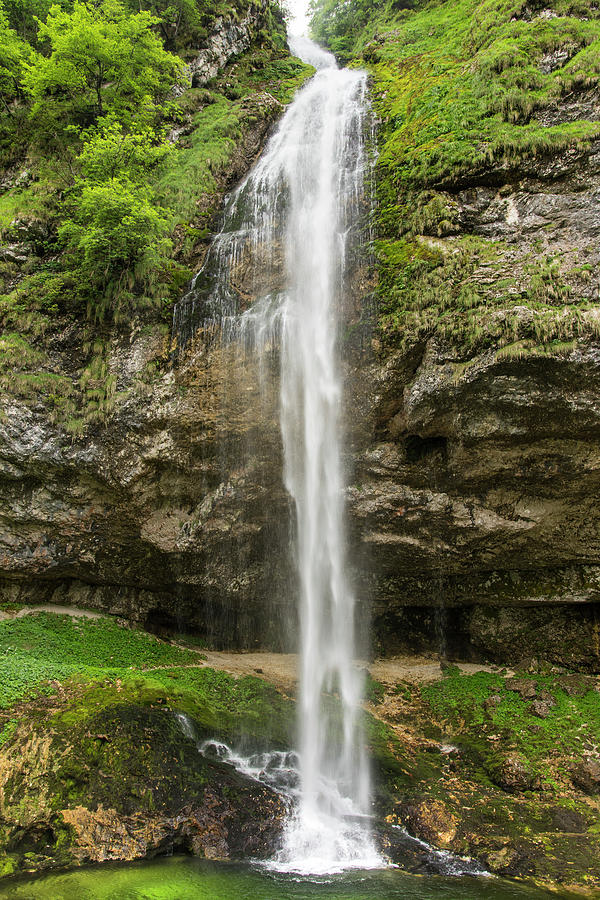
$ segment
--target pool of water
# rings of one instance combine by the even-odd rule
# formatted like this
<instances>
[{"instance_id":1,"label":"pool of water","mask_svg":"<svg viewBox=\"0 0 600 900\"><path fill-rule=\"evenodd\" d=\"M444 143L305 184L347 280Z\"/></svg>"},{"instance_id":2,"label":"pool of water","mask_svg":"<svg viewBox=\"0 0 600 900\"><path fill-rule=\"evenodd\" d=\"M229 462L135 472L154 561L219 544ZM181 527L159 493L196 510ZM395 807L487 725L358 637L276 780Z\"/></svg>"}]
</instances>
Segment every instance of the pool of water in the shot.
<instances>
[{"instance_id":1,"label":"pool of water","mask_svg":"<svg viewBox=\"0 0 600 900\"><path fill-rule=\"evenodd\" d=\"M489 877L452 877L411 875L396 869L349 873L340 876L312 878L278 874L253 866L210 862L186 857L175 857L168 859L124 865L107 865L32 878L13 880L0 886L0 900L316 900L442 900L535 900L570 896Z\"/></svg>"}]
</instances>

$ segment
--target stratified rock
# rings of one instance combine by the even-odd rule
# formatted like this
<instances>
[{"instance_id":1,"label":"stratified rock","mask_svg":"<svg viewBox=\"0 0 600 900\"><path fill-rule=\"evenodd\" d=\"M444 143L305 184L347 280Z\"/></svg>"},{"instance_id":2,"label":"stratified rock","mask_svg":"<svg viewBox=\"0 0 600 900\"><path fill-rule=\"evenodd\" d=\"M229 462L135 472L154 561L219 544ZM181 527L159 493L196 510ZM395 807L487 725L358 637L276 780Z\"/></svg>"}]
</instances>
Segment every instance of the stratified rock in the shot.
<instances>
[{"instance_id":1,"label":"stratified rock","mask_svg":"<svg viewBox=\"0 0 600 900\"><path fill-rule=\"evenodd\" d=\"M225 67L228 62L248 49L260 29L265 27L268 5L262 0L250 6L244 18L238 21L232 16L219 17L215 20L212 32L205 42L205 46L200 51L189 67L193 87L198 87L206 84Z\"/></svg>"}]
</instances>

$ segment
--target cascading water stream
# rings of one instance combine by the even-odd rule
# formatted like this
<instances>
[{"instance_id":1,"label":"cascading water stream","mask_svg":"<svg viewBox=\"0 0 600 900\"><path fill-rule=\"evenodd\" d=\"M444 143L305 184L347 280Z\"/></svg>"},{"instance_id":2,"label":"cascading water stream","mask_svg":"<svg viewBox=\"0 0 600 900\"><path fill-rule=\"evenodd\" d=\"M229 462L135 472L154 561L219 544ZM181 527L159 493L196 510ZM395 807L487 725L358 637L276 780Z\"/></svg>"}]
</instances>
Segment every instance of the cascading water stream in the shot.
<instances>
[{"instance_id":1,"label":"cascading water stream","mask_svg":"<svg viewBox=\"0 0 600 900\"><path fill-rule=\"evenodd\" d=\"M354 662L354 598L346 577L340 411L342 391L337 355L337 317L345 282L346 255L352 227L356 227L364 185L366 81L364 73L336 69L333 58L304 38L295 42L294 51L319 66L318 73L298 100L299 128L293 135L293 158L287 172L290 194L286 256L289 281L282 335L281 360L281 424L284 449L286 487L295 501L301 600L300 758L301 796L296 815L288 827L280 862L307 871L328 870L334 865L372 865L376 855L365 823L358 818L369 811L369 776L358 715L363 686ZM333 691L339 693L340 707L328 701Z\"/></svg>"},{"instance_id":2,"label":"cascading water stream","mask_svg":"<svg viewBox=\"0 0 600 900\"><path fill-rule=\"evenodd\" d=\"M301 658L299 734L300 791L275 865L286 870L315 873L382 864L369 832L369 773L359 715L363 681L355 664L354 597L346 575L341 407L342 393L338 348L339 314L347 287L350 260L360 253L368 157L365 142L369 110L365 72L338 69L334 57L303 36L292 40L292 50L317 68L317 73L290 106L258 163L227 202L223 231L215 239L206 264L176 312L176 324L192 320L192 327L217 325L225 339L238 339L259 356L277 345L280 358L280 421L283 444L285 485L295 504L297 523L297 559L300 587Z\"/></svg>"}]
</instances>

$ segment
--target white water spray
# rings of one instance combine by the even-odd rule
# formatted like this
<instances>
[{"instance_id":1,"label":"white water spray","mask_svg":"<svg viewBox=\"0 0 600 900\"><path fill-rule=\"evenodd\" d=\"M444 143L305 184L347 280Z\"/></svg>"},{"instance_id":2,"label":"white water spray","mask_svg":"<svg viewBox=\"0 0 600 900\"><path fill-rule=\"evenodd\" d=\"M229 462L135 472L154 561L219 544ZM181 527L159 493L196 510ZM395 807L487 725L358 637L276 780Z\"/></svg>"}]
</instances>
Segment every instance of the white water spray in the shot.
<instances>
[{"instance_id":1,"label":"white water spray","mask_svg":"<svg viewBox=\"0 0 600 900\"><path fill-rule=\"evenodd\" d=\"M369 777L359 716L362 682L354 663L354 599L346 574L340 415L342 392L337 355L337 316L344 286L347 243L358 214L364 186L365 152L363 144L366 82L364 73L337 69L331 57L302 37L291 48L319 66L318 74L297 100L297 120L288 140L294 156L288 163L290 205L286 239L289 288L283 327L281 357L281 422L285 459L285 484L296 504L301 605L300 753L301 797L294 819L289 824L279 862L292 870L319 872L345 867L373 865L377 858L364 817L369 811ZM340 705L332 703L332 692L339 694Z\"/></svg>"},{"instance_id":2,"label":"white water spray","mask_svg":"<svg viewBox=\"0 0 600 900\"><path fill-rule=\"evenodd\" d=\"M301 637L299 792L275 866L292 871L319 873L381 864L369 831L369 772L360 720L362 678L355 664L355 601L346 574L341 416L342 392L338 355L338 318L347 285L348 271L360 249L367 163L365 140L368 112L366 74L338 68L333 57L304 36L291 39L292 50L318 69L315 76L291 104L258 163L228 201L223 231L215 240L202 276L208 286L197 313L198 279L184 302L205 325L215 320L226 338L240 338L258 354L278 345L280 356L280 420L284 454L284 481L296 508Z\"/></svg>"}]
</instances>

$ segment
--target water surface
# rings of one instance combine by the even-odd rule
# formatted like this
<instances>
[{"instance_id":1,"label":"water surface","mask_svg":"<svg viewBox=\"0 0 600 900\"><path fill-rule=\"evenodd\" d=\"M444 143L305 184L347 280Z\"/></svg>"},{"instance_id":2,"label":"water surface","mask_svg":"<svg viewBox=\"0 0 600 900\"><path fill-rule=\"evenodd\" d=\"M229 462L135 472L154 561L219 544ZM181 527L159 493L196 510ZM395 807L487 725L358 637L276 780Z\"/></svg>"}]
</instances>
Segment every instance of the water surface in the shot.
<instances>
[{"instance_id":1,"label":"water surface","mask_svg":"<svg viewBox=\"0 0 600 900\"><path fill-rule=\"evenodd\" d=\"M267 872L257 867L236 864L216 863L185 857L174 858L124 865L107 865L11 882L0 887L0 900L537 900L570 896L493 878L418 876L392 869L364 872L353 871L343 875L317 878L297 877Z\"/></svg>"}]
</instances>

